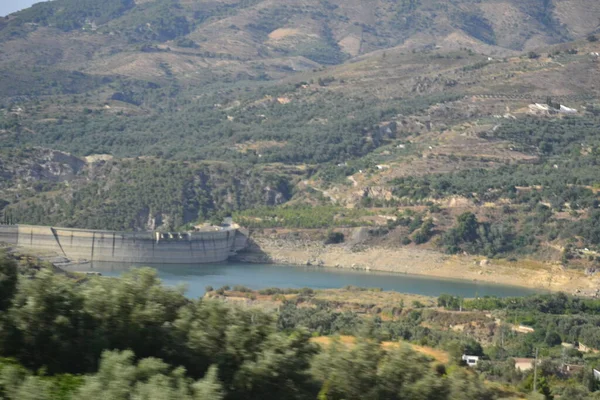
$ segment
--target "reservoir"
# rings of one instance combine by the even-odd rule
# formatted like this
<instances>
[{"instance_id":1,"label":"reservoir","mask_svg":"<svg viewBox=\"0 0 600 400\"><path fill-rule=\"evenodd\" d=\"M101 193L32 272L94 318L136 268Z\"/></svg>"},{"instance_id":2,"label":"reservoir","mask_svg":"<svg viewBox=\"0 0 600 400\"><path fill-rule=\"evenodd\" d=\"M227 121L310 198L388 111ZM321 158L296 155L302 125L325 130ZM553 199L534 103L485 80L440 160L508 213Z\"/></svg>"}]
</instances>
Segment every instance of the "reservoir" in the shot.
<instances>
[{"instance_id":1,"label":"reservoir","mask_svg":"<svg viewBox=\"0 0 600 400\"><path fill-rule=\"evenodd\" d=\"M392 291L436 297L443 293L470 298L478 296L496 296L501 297L524 296L541 292L536 290L512 286L504 286L480 282L456 280L393 273L316 267L283 266L260 264L221 263L217 264L187 265L153 265L165 285L172 286L184 284L187 288L186 295L191 298L196 298L204 295L206 286L211 286L216 289L226 285L242 285L255 290L272 287L285 288L300 288L325 289L342 288L349 285L368 288L381 288L386 291ZM93 264L73 266L65 269L72 271L98 272L105 276L119 277L123 272L140 265L93 262Z\"/></svg>"}]
</instances>

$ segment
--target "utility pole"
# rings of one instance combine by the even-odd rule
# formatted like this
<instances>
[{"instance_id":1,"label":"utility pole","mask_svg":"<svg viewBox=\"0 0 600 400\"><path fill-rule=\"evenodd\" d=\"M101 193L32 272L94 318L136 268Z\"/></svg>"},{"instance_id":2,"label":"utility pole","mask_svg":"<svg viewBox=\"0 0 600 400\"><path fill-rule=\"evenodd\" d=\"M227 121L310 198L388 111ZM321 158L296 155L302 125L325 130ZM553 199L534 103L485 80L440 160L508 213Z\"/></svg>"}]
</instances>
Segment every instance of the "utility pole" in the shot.
<instances>
[{"instance_id":1,"label":"utility pole","mask_svg":"<svg viewBox=\"0 0 600 400\"><path fill-rule=\"evenodd\" d=\"M536 393L537 391L537 376L538 352L538 348L536 348L534 366L534 375L533 388L533 392Z\"/></svg>"}]
</instances>

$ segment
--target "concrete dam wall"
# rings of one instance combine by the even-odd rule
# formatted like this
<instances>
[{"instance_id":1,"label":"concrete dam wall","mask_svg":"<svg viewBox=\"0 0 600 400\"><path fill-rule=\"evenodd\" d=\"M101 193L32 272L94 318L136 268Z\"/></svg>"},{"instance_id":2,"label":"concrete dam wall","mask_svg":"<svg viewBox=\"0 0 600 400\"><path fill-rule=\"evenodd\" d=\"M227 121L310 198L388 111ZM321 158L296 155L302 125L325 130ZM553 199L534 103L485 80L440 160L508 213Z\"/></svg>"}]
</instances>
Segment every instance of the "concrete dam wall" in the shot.
<instances>
[{"instance_id":1,"label":"concrete dam wall","mask_svg":"<svg viewBox=\"0 0 600 400\"><path fill-rule=\"evenodd\" d=\"M0 241L26 248L54 251L58 254L75 261L79 260L134 263L187 264L223 262L246 246L246 235L234 227L196 232L165 233L161 232L122 232L22 225L0 226Z\"/></svg>"}]
</instances>

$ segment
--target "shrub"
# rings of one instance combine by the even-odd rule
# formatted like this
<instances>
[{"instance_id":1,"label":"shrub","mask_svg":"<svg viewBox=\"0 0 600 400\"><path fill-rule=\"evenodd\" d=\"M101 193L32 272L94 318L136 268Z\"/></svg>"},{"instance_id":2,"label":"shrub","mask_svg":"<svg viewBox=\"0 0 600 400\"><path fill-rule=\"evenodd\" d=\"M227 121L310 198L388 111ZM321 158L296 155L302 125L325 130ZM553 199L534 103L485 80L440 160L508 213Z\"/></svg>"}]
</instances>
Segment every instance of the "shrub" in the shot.
<instances>
[{"instance_id":1,"label":"shrub","mask_svg":"<svg viewBox=\"0 0 600 400\"><path fill-rule=\"evenodd\" d=\"M252 292L253 291L249 288L241 285L236 285L233 287L233 291L239 292L246 293Z\"/></svg>"},{"instance_id":2,"label":"shrub","mask_svg":"<svg viewBox=\"0 0 600 400\"><path fill-rule=\"evenodd\" d=\"M267 289L262 289L258 291L259 294L264 295L274 295L281 294L282 292L282 290L278 288L265 288Z\"/></svg>"},{"instance_id":3,"label":"shrub","mask_svg":"<svg viewBox=\"0 0 600 400\"><path fill-rule=\"evenodd\" d=\"M345 237L343 233L339 232L328 232L327 236L326 237L325 244L336 244L343 243L345 239Z\"/></svg>"},{"instance_id":4,"label":"shrub","mask_svg":"<svg viewBox=\"0 0 600 400\"><path fill-rule=\"evenodd\" d=\"M422 231L418 231L413 235L413 239L416 245L421 244L427 242L428 238Z\"/></svg>"},{"instance_id":5,"label":"shrub","mask_svg":"<svg viewBox=\"0 0 600 400\"><path fill-rule=\"evenodd\" d=\"M190 48L197 48L198 46L194 41L188 38L181 38L177 40L176 43L179 47Z\"/></svg>"},{"instance_id":6,"label":"shrub","mask_svg":"<svg viewBox=\"0 0 600 400\"><path fill-rule=\"evenodd\" d=\"M302 288L301 290L300 288L299 294L305 296L309 296L314 294L314 290L310 288Z\"/></svg>"}]
</instances>

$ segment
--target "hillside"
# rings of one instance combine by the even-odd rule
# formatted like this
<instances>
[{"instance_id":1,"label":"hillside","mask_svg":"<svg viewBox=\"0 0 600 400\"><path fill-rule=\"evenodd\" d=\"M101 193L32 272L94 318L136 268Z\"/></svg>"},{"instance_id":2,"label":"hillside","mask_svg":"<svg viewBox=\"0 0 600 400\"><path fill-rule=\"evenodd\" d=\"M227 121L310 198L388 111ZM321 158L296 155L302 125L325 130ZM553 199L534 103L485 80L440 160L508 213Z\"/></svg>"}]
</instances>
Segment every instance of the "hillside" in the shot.
<instances>
[{"instance_id":1,"label":"hillside","mask_svg":"<svg viewBox=\"0 0 600 400\"><path fill-rule=\"evenodd\" d=\"M417 246L438 251L505 257L532 257L595 272L600 255L597 166L600 145L596 132L600 116L600 45L596 35L600 8L594 1L383 1L146 1L108 0L103 2L54 0L14 14L0 21L0 205L4 221L109 229L177 229L232 213L252 229L322 229L366 226L370 233L362 241L369 246L398 247Z\"/></svg>"},{"instance_id":2,"label":"hillside","mask_svg":"<svg viewBox=\"0 0 600 400\"><path fill-rule=\"evenodd\" d=\"M536 49L542 46L582 39L598 30L599 5L593 0L574 1L568 0L489 0L482 2L462 0L449 3L436 0L401 0L344 1L306 0L284 2L273 0L230 0L226 1L156 0L151 1L107 0L100 3L92 0L56 0L39 4L0 20L0 67L3 72L2 96L91 93L126 79L129 85L144 86L148 81L173 87L173 82L192 84L223 83L274 80L299 72L312 70L322 65L336 65L379 50L398 48L406 51L440 47L448 51L467 47L479 53L503 56Z\"/></svg>"},{"instance_id":3,"label":"hillside","mask_svg":"<svg viewBox=\"0 0 600 400\"><path fill-rule=\"evenodd\" d=\"M84 398L131 399L232 400L327 399L338 400L412 399L435 400L499 400L558 398L578 400L598 398L598 385L593 372L600 364L596 348L600 347L599 324L600 301L578 298L561 293L502 298L488 297L470 299L444 294L434 298L351 286L338 290L264 288L256 292L242 285L210 287L202 298L193 298L181 287L176 288L162 282L156 269L132 269L117 279L66 272L31 257L0 253L1 289L0 389L5 400L27 399L72 400ZM476 362L465 365L464 354L474 357ZM540 360L539 368L532 368L532 356Z\"/></svg>"},{"instance_id":4,"label":"hillside","mask_svg":"<svg viewBox=\"0 0 600 400\"><path fill-rule=\"evenodd\" d=\"M4 141L13 145L41 145L82 155L109 153L118 157L147 155L183 159L256 160L256 148L268 148L258 161L297 162L341 161L366 154L375 147L363 131L397 113L405 114L426 108L438 102L468 95L497 94L552 96L594 96L597 68L591 68L586 54L557 61L544 59L529 61L510 58L526 51L552 48L547 45L581 39L598 29L599 6L593 1L440 2L431 0L391 1L310 1L286 2L249 0L225 2L156 0L135 3L129 0L85 1L59 0L40 4L0 20L0 100ZM331 120L333 116L351 116L354 121Z\"/></svg>"}]
</instances>

